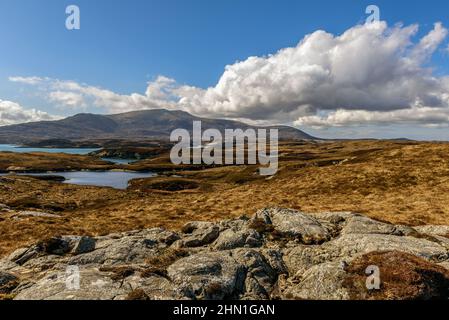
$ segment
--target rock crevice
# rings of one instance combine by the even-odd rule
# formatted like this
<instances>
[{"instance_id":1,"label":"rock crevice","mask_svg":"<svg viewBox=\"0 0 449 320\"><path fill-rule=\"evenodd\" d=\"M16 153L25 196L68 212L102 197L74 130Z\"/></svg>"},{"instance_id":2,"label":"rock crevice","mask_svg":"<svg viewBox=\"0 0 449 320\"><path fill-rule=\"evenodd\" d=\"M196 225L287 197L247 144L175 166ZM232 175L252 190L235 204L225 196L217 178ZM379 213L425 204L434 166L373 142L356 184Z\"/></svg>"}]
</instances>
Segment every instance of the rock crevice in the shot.
<instances>
[{"instance_id":1,"label":"rock crevice","mask_svg":"<svg viewBox=\"0 0 449 320\"><path fill-rule=\"evenodd\" d=\"M190 222L179 233L159 228L127 232L98 237L69 236L47 239L27 248L23 248L0 260L0 298L29 299L102 299L106 300L123 299L343 299L416 299L449 298L442 285L434 286L435 278L442 283L449 283L448 226L425 226L414 228L376 221L358 214L346 212L329 212L311 215L293 210L280 208L267 208L256 213L249 219L245 217L218 222ZM380 287L373 291L366 287L365 267L378 263Z\"/></svg>"}]
</instances>

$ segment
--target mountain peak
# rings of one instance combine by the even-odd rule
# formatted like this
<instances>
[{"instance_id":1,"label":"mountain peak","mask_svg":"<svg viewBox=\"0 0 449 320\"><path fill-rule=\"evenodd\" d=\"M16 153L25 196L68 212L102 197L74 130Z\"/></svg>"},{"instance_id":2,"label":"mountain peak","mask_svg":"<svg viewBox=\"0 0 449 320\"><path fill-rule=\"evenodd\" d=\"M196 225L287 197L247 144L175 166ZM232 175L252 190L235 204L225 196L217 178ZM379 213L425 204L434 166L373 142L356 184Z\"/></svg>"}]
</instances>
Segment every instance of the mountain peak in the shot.
<instances>
[{"instance_id":1,"label":"mountain peak","mask_svg":"<svg viewBox=\"0 0 449 320\"><path fill-rule=\"evenodd\" d=\"M145 139L168 140L172 131L179 128L191 131L193 120L201 120L203 124L203 129L214 128L221 131L231 128L259 128L238 121L219 119L209 119L197 117L181 110L153 109L149 110L141 110L109 115L103 115L87 113L80 113L61 120L51 121L45 121L0 127L0 143L19 143L49 139L85 140L102 139ZM281 139L302 140L311 140L315 138L293 127L281 126L273 126L279 129Z\"/></svg>"}]
</instances>

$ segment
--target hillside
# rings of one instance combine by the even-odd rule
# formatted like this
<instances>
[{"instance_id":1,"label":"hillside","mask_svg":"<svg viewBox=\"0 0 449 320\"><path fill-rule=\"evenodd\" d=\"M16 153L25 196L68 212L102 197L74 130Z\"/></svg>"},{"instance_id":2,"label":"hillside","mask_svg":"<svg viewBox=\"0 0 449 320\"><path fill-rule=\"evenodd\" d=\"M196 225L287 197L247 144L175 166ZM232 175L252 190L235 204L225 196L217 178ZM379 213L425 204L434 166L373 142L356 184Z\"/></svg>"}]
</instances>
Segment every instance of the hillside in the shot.
<instances>
[{"instance_id":1,"label":"hillside","mask_svg":"<svg viewBox=\"0 0 449 320\"><path fill-rule=\"evenodd\" d=\"M201 118L182 111L171 111L160 109L158 110L144 110L112 115L80 114L56 121L44 121L0 127L0 143L20 143L52 139L84 140L95 139L155 139L168 140L171 132L179 128L191 131L193 121L202 120L203 129L214 128L219 130L241 128L257 128L244 123L230 120ZM280 139L301 140L310 140L317 139L300 130L286 126L277 126L272 128L279 128Z\"/></svg>"}]
</instances>

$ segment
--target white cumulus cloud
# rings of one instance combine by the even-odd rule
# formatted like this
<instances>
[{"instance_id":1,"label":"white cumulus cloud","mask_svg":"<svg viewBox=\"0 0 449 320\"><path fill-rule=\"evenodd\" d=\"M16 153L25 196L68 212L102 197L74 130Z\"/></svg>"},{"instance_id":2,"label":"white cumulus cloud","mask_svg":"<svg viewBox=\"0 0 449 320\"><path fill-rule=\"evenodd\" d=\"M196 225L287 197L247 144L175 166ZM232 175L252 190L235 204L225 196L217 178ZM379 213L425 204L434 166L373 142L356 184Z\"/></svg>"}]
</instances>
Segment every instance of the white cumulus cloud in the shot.
<instances>
[{"instance_id":1,"label":"white cumulus cloud","mask_svg":"<svg viewBox=\"0 0 449 320\"><path fill-rule=\"evenodd\" d=\"M17 103L10 101L0 100L0 126L9 125L20 123L37 121L46 120L54 120L58 118L48 114L48 113L34 109L26 109Z\"/></svg>"},{"instance_id":2,"label":"white cumulus cloud","mask_svg":"<svg viewBox=\"0 0 449 320\"><path fill-rule=\"evenodd\" d=\"M427 65L433 55L447 37L448 31L441 23L435 23L434 28L420 39L414 40L418 30L418 25L388 27L385 21L353 26L339 36L320 30L306 36L294 47L286 48L268 56L254 57L226 66L216 86L205 88L177 84L176 80L161 76L149 83L145 93L119 94L108 90L71 81L35 77L31 78L11 77L11 81L33 84L45 84L49 92L49 98L53 101L72 108L92 105L103 108L109 112L123 112L132 110L157 108L180 109L202 116L220 117L277 123L294 123L298 125L329 126L338 126L377 123L413 122L425 125L446 122L449 108L449 77L437 76Z\"/></svg>"},{"instance_id":3,"label":"white cumulus cloud","mask_svg":"<svg viewBox=\"0 0 449 320\"><path fill-rule=\"evenodd\" d=\"M359 110L382 112L395 110L427 107L420 112L425 112L433 108L447 108L449 88L447 79L434 77L431 71L423 66L447 35L447 30L439 23L435 24L434 29L417 43L413 45L412 38L419 28L414 25L405 27L399 26L388 28L385 22L355 26L338 37L320 30L305 37L296 47L283 49L273 55L265 57L251 57L244 61L228 66L216 86L203 90L195 88L185 88L180 103L185 109L199 113L218 114L230 117L246 117L252 119L272 119L282 121L296 120L300 123L306 122L303 117L309 120L321 111L346 110L345 115L356 112L356 116L349 119L361 118Z\"/></svg>"}]
</instances>

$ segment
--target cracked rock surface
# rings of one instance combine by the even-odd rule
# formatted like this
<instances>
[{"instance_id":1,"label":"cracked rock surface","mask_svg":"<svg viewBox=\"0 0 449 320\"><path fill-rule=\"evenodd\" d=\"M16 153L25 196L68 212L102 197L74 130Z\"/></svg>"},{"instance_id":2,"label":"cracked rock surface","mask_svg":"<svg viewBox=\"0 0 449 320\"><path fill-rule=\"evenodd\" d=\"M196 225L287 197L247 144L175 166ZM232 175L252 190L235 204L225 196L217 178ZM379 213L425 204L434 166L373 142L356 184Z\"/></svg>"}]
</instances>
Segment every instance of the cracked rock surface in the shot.
<instances>
[{"instance_id":1,"label":"cracked rock surface","mask_svg":"<svg viewBox=\"0 0 449 320\"><path fill-rule=\"evenodd\" d=\"M69 236L47 239L29 247L17 250L7 257L0 258L0 298L23 300L77 299L81 300L166 299L369 299L447 299L449 295L449 226L424 226L413 228L376 221L358 214L346 212L325 212L314 215L283 208L267 208L255 213L250 219L245 217L218 222L190 222L179 232L157 228L119 233L101 237ZM380 285L378 289L371 290L366 287L366 267L378 265Z\"/></svg>"}]
</instances>

